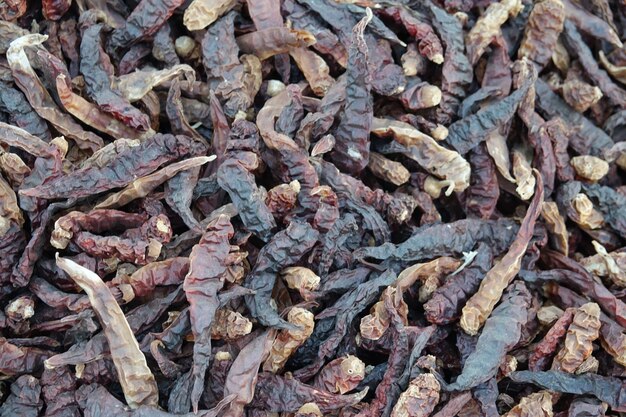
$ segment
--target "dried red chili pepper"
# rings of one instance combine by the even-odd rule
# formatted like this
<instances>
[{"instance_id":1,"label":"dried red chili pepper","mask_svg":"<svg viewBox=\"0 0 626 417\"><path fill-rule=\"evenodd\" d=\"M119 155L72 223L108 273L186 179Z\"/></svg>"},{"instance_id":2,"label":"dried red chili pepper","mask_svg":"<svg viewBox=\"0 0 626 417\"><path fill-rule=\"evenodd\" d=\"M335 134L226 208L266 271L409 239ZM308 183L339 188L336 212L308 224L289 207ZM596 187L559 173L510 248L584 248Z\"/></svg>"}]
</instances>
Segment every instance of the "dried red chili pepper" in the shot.
<instances>
[{"instance_id":1,"label":"dried red chili pepper","mask_svg":"<svg viewBox=\"0 0 626 417\"><path fill-rule=\"evenodd\" d=\"M192 370L192 382L191 401L194 412L198 412L198 403L204 387L204 376L209 363L211 347L210 339L211 337L210 328L219 304L216 293L223 287L230 245L229 240L234 232L227 216L221 216L208 225L200 241L192 250L190 257L190 268L184 282L184 287L190 306L190 314L192 330L194 335L194 364Z\"/></svg>"}]
</instances>

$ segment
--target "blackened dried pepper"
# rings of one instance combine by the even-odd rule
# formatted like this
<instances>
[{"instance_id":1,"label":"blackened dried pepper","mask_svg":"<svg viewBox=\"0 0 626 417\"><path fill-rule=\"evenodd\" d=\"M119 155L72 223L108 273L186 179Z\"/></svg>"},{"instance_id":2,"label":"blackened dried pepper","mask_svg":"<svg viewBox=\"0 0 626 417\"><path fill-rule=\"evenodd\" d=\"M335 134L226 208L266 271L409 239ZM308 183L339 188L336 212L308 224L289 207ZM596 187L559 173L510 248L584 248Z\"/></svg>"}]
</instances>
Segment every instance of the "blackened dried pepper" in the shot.
<instances>
[{"instance_id":1,"label":"blackened dried pepper","mask_svg":"<svg viewBox=\"0 0 626 417\"><path fill-rule=\"evenodd\" d=\"M551 118L555 117L559 117L572 128L570 139L570 145L573 149L582 154L590 154L596 156L601 156L604 150L613 147L613 139L583 115L572 110L557 94L552 91L547 83L539 78L535 84L537 101L536 103L541 113Z\"/></svg>"},{"instance_id":2,"label":"blackened dried pepper","mask_svg":"<svg viewBox=\"0 0 626 417\"><path fill-rule=\"evenodd\" d=\"M262 138L267 147L280 155L279 163L285 166L285 169L288 174L287 180L298 180L300 184L301 188L298 198L302 206L312 211L316 211L318 204L318 198L310 192L319 185L319 180L314 168L309 161L308 154L305 150L301 149L295 141L289 137L276 131L275 128L275 122L282 112L283 108L290 101L289 94L286 90L267 101L257 116L257 125Z\"/></svg>"},{"instance_id":3,"label":"blackened dried pepper","mask_svg":"<svg viewBox=\"0 0 626 417\"><path fill-rule=\"evenodd\" d=\"M27 417L37 417L44 404L40 399L41 393L41 388L40 381L32 375L21 375L11 386L11 392L6 399L2 406L0 406L0 416L4 417L6 416L17 415Z\"/></svg>"},{"instance_id":4,"label":"blackened dried pepper","mask_svg":"<svg viewBox=\"0 0 626 417\"><path fill-rule=\"evenodd\" d=\"M564 393L577 394L590 394L595 396L599 399L608 403L613 410L617 412L622 411L626 408L626 404L624 398L624 386L621 380L616 378L602 376L589 373L581 375L573 375L559 371L534 372L528 371L519 371L511 374L510 377L514 382L531 383L552 391Z\"/></svg>"},{"instance_id":5,"label":"blackened dried pepper","mask_svg":"<svg viewBox=\"0 0 626 417\"><path fill-rule=\"evenodd\" d=\"M458 109L459 103L467 94L467 89L473 78L473 70L464 51L465 45L461 22L453 16L428 1L422 5L432 17L432 23L445 45L445 52L442 70L442 100L438 108L434 109L435 121L446 124L454 119Z\"/></svg>"},{"instance_id":6,"label":"blackened dried pepper","mask_svg":"<svg viewBox=\"0 0 626 417\"><path fill-rule=\"evenodd\" d=\"M183 2L183 0L167 0L163 1L149 0L141 0L126 20L124 26L113 31L110 39L110 43L113 48L127 47L156 33L159 29Z\"/></svg>"},{"instance_id":7,"label":"blackened dried pepper","mask_svg":"<svg viewBox=\"0 0 626 417\"><path fill-rule=\"evenodd\" d=\"M272 230L276 225L274 218L268 207L263 199L263 194L256 184L254 176L252 173L258 166L260 161L257 155L251 152L236 152L229 158L220 165L217 175L217 181L221 188L227 191L233 202L237 208L240 216L246 228L257 235L264 240L268 240Z\"/></svg>"},{"instance_id":8,"label":"blackened dried pepper","mask_svg":"<svg viewBox=\"0 0 626 417\"><path fill-rule=\"evenodd\" d=\"M567 43L571 48L572 53L577 55L588 77L597 85L613 104L622 108L626 107L626 91L613 82L605 71L600 68L591 51L588 46L584 43L580 34L571 22L566 22L564 26L565 30L564 32Z\"/></svg>"},{"instance_id":9,"label":"blackened dried pepper","mask_svg":"<svg viewBox=\"0 0 626 417\"><path fill-rule=\"evenodd\" d=\"M334 305L328 308L318 315L314 332L309 339L316 346L312 348L306 342L299 350L313 349L309 354L315 353L315 358L312 363L297 370L293 375L297 378L303 380L309 379L321 369L327 359L334 357L336 350L345 336L352 322L363 309L370 305L378 298L382 288L389 286L395 281L396 276L392 271L388 271L351 289L336 301Z\"/></svg>"},{"instance_id":10,"label":"blackened dried pepper","mask_svg":"<svg viewBox=\"0 0 626 417\"><path fill-rule=\"evenodd\" d=\"M190 311L191 325L195 340L194 347L194 362L192 370L192 379L191 402L195 413L198 409L198 403L204 387L204 378L209 362L211 350L211 337L210 328L219 304L217 293L224 284L224 276L227 266L227 260L230 249L229 239L233 236L234 231L227 216L220 216L213 222L209 224L201 240L192 250L190 257L190 268L184 282L184 289L190 304Z\"/></svg>"},{"instance_id":11,"label":"blackened dried pepper","mask_svg":"<svg viewBox=\"0 0 626 417\"><path fill-rule=\"evenodd\" d=\"M51 141L51 135L45 122L32 108L22 93L2 81L0 84L0 109L10 115L11 124L19 127L47 142Z\"/></svg>"},{"instance_id":12,"label":"blackened dried pepper","mask_svg":"<svg viewBox=\"0 0 626 417\"><path fill-rule=\"evenodd\" d=\"M528 77L519 88L506 98L495 102L488 105L474 114L458 121L449 126L449 133L446 141L455 149L463 155L476 146L481 141L487 138L486 134L496 129L509 122L515 114L522 101L535 81L532 77Z\"/></svg>"},{"instance_id":13,"label":"blackened dried pepper","mask_svg":"<svg viewBox=\"0 0 626 417\"><path fill-rule=\"evenodd\" d=\"M90 25L83 29L80 47L80 70L84 77L87 95L104 111L111 114L117 119L133 128L145 131L150 128L148 116L133 106L116 91L111 88L111 80L112 74L108 72L107 66L111 66L110 59L104 50L102 44L101 36L104 26L98 23Z\"/></svg>"},{"instance_id":14,"label":"blackened dried pepper","mask_svg":"<svg viewBox=\"0 0 626 417\"><path fill-rule=\"evenodd\" d=\"M122 152L106 166L89 166L54 179L34 188L20 191L24 195L50 199L70 196L77 198L90 195L95 192L103 192L118 187L122 187L128 184L138 177L146 175L156 170L160 165L191 154L198 154L203 145L185 136L178 136L158 134L144 140L137 146L126 149Z\"/></svg>"},{"instance_id":15,"label":"blackened dried pepper","mask_svg":"<svg viewBox=\"0 0 626 417\"><path fill-rule=\"evenodd\" d=\"M306 223L292 222L286 229L275 234L272 238L263 248L259 254L256 264L244 283L247 287L256 291L255 295L246 297L246 303L252 315L265 325L283 329L290 329L294 327L280 317L277 311L272 308L270 303L273 287L278 273L283 269L296 263L311 249L318 239L319 233Z\"/></svg>"},{"instance_id":16,"label":"blackened dried pepper","mask_svg":"<svg viewBox=\"0 0 626 417\"><path fill-rule=\"evenodd\" d=\"M365 13L365 9L355 4L342 3L332 4L328 4L320 0L299 0L298 2L304 5L318 14L331 26L340 33L343 42L348 42L350 38L350 30ZM394 43L402 45L404 44L393 31L386 27L382 21L376 16L372 16L372 20L369 29L371 31L380 37Z\"/></svg>"},{"instance_id":17,"label":"blackened dried pepper","mask_svg":"<svg viewBox=\"0 0 626 417\"><path fill-rule=\"evenodd\" d=\"M517 224L508 219L492 220L467 219L445 224L426 225L417 229L409 239L398 245L388 243L377 247L361 248L353 252L353 257L358 260L369 258L380 260L390 259L406 262L415 261L433 257L451 255L460 255L473 249L478 242L488 243L495 252L500 252L509 247L518 229ZM452 234L452 240L443 238Z\"/></svg>"}]
</instances>

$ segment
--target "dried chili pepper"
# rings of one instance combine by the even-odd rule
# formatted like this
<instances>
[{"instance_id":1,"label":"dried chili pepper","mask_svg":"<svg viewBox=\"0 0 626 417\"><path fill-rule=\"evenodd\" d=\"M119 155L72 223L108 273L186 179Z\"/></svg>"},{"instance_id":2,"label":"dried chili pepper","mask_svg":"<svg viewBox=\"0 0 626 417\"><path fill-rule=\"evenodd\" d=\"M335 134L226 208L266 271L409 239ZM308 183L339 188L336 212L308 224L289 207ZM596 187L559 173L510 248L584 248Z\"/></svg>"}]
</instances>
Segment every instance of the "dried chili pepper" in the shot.
<instances>
[{"instance_id":1,"label":"dried chili pepper","mask_svg":"<svg viewBox=\"0 0 626 417\"><path fill-rule=\"evenodd\" d=\"M81 168L63 176L54 179L34 188L20 191L24 196L35 196L41 198L58 198L70 195L75 198L90 195L93 191L102 192L118 187L122 187L130 183L138 176L143 176L155 171L160 165L191 154L198 154L204 146L188 137L157 134L143 141L137 146L126 149L116 156L109 165L101 166L89 166ZM126 164L131 161L134 163L132 172L127 171Z\"/></svg>"},{"instance_id":2,"label":"dried chili pepper","mask_svg":"<svg viewBox=\"0 0 626 417\"><path fill-rule=\"evenodd\" d=\"M530 303L530 294L523 283L515 282L509 288L506 297L487 320L484 328L478 339L475 351L466 359L462 372L457 378L455 382L447 386L447 390L463 390L472 388L494 377L502 360L509 349L516 345L521 335L521 327L527 322L527 315L526 310ZM508 334L505 338L501 337L504 333Z\"/></svg>"},{"instance_id":3,"label":"dried chili pepper","mask_svg":"<svg viewBox=\"0 0 626 417\"><path fill-rule=\"evenodd\" d=\"M430 2L427 2L420 6L426 9L432 17L432 23L446 47L442 71L442 100L439 106L435 111L435 120L439 123L448 123L454 119L458 109L459 103L466 95L466 90L473 78L473 70L464 51L465 45L461 22Z\"/></svg>"},{"instance_id":4,"label":"dried chili pepper","mask_svg":"<svg viewBox=\"0 0 626 417\"><path fill-rule=\"evenodd\" d=\"M349 51L347 74L346 104L343 111L339 125L334 135L336 140L335 146L331 156L334 163L342 170L355 174L363 170L369 161L369 134L372 117L372 104L370 96L371 81L368 69L368 47L365 42L364 35L365 28L372 19L371 9L367 14L353 29L352 39Z\"/></svg>"},{"instance_id":5,"label":"dried chili pepper","mask_svg":"<svg viewBox=\"0 0 626 417\"><path fill-rule=\"evenodd\" d=\"M25 51L26 46L37 46L44 42L46 37L42 35L34 34L23 36L13 41L7 52L7 60L11 68L11 72L16 83L22 91L33 108L42 118L50 122L59 132L72 139L82 148L94 151L102 147L103 143L102 139L90 132L85 131L70 117L59 110L32 67Z\"/></svg>"},{"instance_id":6,"label":"dried chili pepper","mask_svg":"<svg viewBox=\"0 0 626 417\"><path fill-rule=\"evenodd\" d=\"M533 232L535 222L541 211L541 206L543 202L543 186L541 177L537 175L537 187L532 201L515 240L502 260L489 271L482 281L478 290L467 302L463 308L460 324L468 334L475 335L483 322L489 315L495 305L498 301L503 290L513 279L521 267L521 259L525 252Z\"/></svg>"},{"instance_id":7,"label":"dried chili pepper","mask_svg":"<svg viewBox=\"0 0 626 417\"><path fill-rule=\"evenodd\" d=\"M534 4L525 28L524 37L518 51L518 58L527 57L541 67L545 66L552 56L559 34L563 31L564 15L564 6L562 0L547 0Z\"/></svg>"},{"instance_id":8,"label":"dried chili pepper","mask_svg":"<svg viewBox=\"0 0 626 417\"><path fill-rule=\"evenodd\" d=\"M511 119L517 110L524 97L535 82L536 75L530 75L523 83L520 87L507 97L486 106L474 114L458 121L449 126L449 133L446 139L447 142L462 155L466 153L487 138L486 134L500 127Z\"/></svg>"},{"instance_id":9,"label":"dried chili pepper","mask_svg":"<svg viewBox=\"0 0 626 417\"><path fill-rule=\"evenodd\" d=\"M590 394L595 396L599 399L608 403L611 408L615 411L621 411L624 409L623 390L623 384L618 378L605 377L594 374L587 374L575 376L561 371L532 372L528 371L518 371L510 375L511 380L518 382L524 382L531 383L552 391L576 394Z\"/></svg>"},{"instance_id":10,"label":"dried chili pepper","mask_svg":"<svg viewBox=\"0 0 626 417\"><path fill-rule=\"evenodd\" d=\"M592 342L599 337L599 330L601 325L599 320L600 310L597 304L593 303L589 303L580 307L575 313L566 335L563 348L559 351L554 359L551 369L573 373L589 356L593 349Z\"/></svg>"},{"instance_id":11,"label":"dried chili pepper","mask_svg":"<svg viewBox=\"0 0 626 417\"><path fill-rule=\"evenodd\" d=\"M479 288L480 282L490 269L493 256L491 251L487 245L480 244L477 249L471 262L467 265L459 272L449 276L441 287L437 288L431 298L424 305L426 317L431 323L440 324L447 324L460 317L460 313L462 306L469 297Z\"/></svg>"},{"instance_id":12,"label":"dried chili pepper","mask_svg":"<svg viewBox=\"0 0 626 417\"><path fill-rule=\"evenodd\" d=\"M70 260L57 257L57 264L61 268L85 290L96 313L101 320L106 337L111 347L111 356L114 361L118 373L119 381L122 386L126 400L131 408L136 408L142 405L156 405L158 401L158 393L155 380L145 361L143 354L139 349L136 339L121 310L102 280L94 273Z\"/></svg>"},{"instance_id":13,"label":"dried chili pepper","mask_svg":"<svg viewBox=\"0 0 626 417\"><path fill-rule=\"evenodd\" d=\"M263 409L275 412L295 412L301 407L310 402L314 402L324 412L328 412L358 403L367 394L367 390L362 391L351 395L342 395L332 394L302 383L296 379L283 377L267 373L261 373L259 377L256 387L255 395L250 405L254 409Z\"/></svg>"},{"instance_id":14,"label":"dried chili pepper","mask_svg":"<svg viewBox=\"0 0 626 417\"><path fill-rule=\"evenodd\" d=\"M34 417L38 416L43 404L40 399L41 391L41 386L39 380L31 375L23 375L16 380L11 386L11 392L0 408L0 416L5 417L16 415L27 417Z\"/></svg>"},{"instance_id":15,"label":"dried chili pepper","mask_svg":"<svg viewBox=\"0 0 626 417\"><path fill-rule=\"evenodd\" d=\"M110 45L114 48L125 47L144 39L156 33L165 22L183 2L180 0L156 1L152 0L142 0L127 18L124 26L113 31L110 40Z\"/></svg>"},{"instance_id":16,"label":"dried chili pepper","mask_svg":"<svg viewBox=\"0 0 626 417\"><path fill-rule=\"evenodd\" d=\"M420 374L411 382L408 389L402 393L391 414L392 417L397 417L406 415L417 416L421 416L425 417L431 414L439 400L439 392L440 386L435 377L431 374Z\"/></svg>"},{"instance_id":17,"label":"dried chili pepper","mask_svg":"<svg viewBox=\"0 0 626 417\"><path fill-rule=\"evenodd\" d=\"M192 370L193 387L191 393L191 401L194 412L198 412L198 403L204 387L204 375L208 366L211 348L210 337L210 328L218 306L217 293L223 285L230 245L229 240L234 232L227 216L221 216L209 224L199 243L192 250L190 257L190 268L184 282L184 287L190 306L190 314L192 330L194 335L194 364Z\"/></svg>"},{"instance_id":18,"label":"dried chili pepper","mask_svg":"<svg viewBox=\"0 0 626 417\"><path fill-rule=\"evenodd\" d=\"M279 317L279 315L270 305L271 295L277 274L286 267L296 262L316 243L319 233L306 223L292 222L286 229L276 234L263 248L260 253L256 264L245 282L247 287L256 291L254 296L246 297L246 303L252 315L265 325L287 330L295 330L299 328Z\"/></svg>"}]
</instances>

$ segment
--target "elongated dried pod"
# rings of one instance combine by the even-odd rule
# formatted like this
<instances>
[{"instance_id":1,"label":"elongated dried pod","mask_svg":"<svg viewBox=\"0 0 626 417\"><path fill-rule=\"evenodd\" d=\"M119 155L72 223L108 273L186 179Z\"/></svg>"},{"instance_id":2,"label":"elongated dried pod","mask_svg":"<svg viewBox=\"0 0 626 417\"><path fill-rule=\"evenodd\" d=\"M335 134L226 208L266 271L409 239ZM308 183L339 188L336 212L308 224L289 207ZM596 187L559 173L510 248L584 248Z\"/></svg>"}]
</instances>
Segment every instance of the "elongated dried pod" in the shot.
<instances>
[{"instance_id":1,"label":"elongated dried pod","mask_svg":"<svg viewBox=\"0 0 626 417\"><path fill-rule=\"evenodd\" d=\"M269 355L263 364L263 370L276 373L282 369L289 358L308 338L312 334L314 326L314 315L309 311L299 307L293 307L289 312L287 316L287 321L292 324L300 327L296 330L292 330L284 329L279 331L271 347Z\"/></svg>"},{"instance_id":2,"label":"elongated dried pod","mask_svg":"<svg viewBox=\"0 0 626 417\"><path fill-rule=\"evenodd\" d=\"M544 202L542 206L542 210L541 214L550 233L550 240L552 247L567 256L569 252L568 232L565 224L565 220L559 211L557 204L554 202Z\"/></svg>"},{"instance_id":3,"label":"elongated dried pod","mask_svg":"<svg viewBox=\"0 0 626 417\"><path fill-rule=\"evenodd\" d=\"M502 0L499 2L491 3L469 32L466 38L466 47L469 59L474 66L492 40L500 31L500 27L507 21L509 17L515 17L524 7L521 0Z\"/></svg>"},{"instance_id":4,"label":"elongated dried pod","mask_svg":"<svg viewBox=\"0 0 626 417\"><path fill-rule=\"evenodd\" d=\"M591 354L593 350L593 343L598 337L601 324L599 319L600 315L600 307L595 303L588 303L578 308L568 329L563 348L559 351L554 360L551 369L573 373Z\"/></svg>"},{"instance_id":5,"label":"elongated dried pod","mask_svg":"<svg viewBox=\"0 0 626 417\"><path fill-rule=\"evenodd\" d=\"M116 119L108 113L102 111L94 104L86 100L79 95L74 93L71 88L71 83L64 74L59 74L56 80L56 87L59 98L64 108L75 117L92 127L113 137L117 138L138 139L142 138L146 134L128 126Z\"/></svg>"},{"instance_id":6,"label":"elongated dried pod","mask_svg":"<svg viewBox=\"0 0 626 417\"><path fill-rule=\"evenodd\" d=\"M324 96L328 90L335 81L329 74L330 70L324 59L313 51L307 48L292 48L289 52L291 57L292 57L308 82L314 94L318 96Z\"/></svg>"},{"instance_id":7,"label":"elongated dried pod","mask_svg":"<svg viewBox=\"0 0 626 417\"><path fill-rule=\"evenodd\" d=\"M99 276L93 272L68 259L60 258L57 253L56 261L58 266L68 274L86 293L95 312L101 323L108 342L110 351L126 401L132 409L142 406L158 406L158 390L154 376L148 367L144 354L142 353L124 314L108 288Z\"/></svg>"},{"instance_id":8,"label":"elongated dried pod","mask_svg":"<svg viewBox=\"0 0 626 417\"><path fill-rule=\"evenodd\" d=\"M565 18L564 13L564 6L562 0L545 0L540 2L534 3L533 7L525 27L524 36L518 51L518 58L526 57L534 62L540 67L544 67L549 61L556 47L559 36L562 31Z\"/></svg>"},{"instance_id":9,"label":"elongated dried pod","mask_svg":"<svg viewBox=\"0 0 626 417\"><path fill-rule=\"evenodd\" d=\"M399 143L409 148L411 158L415 160L428 172L440 178L453 182L454 190L458 192L465 190L470 185L470 164L457 152L441 146L431 137L421 132L410 124L394 120L383 119L374 117L372 120L371 133L377 136L384 137L392 136Z\"/></svg>"},{"instance_id":10,"label":"elongated dried pod","mask_svg":"<svg viewBox=\"0 0 626 417\"><path fill-rule=\"evenodd\" d=\"M274 27L260 30L240 36L236 39L238 46L243 53L256 55L261 61L279 54L289 52L293 49L307 47L313 45L316 41L314 36L309 32L302 30L292 29L285 27Z\"/></svg>"},{"instance_id":11,"label":"elongated dried pod","mask_svg":"<svg viewBox=\"0 0 626 417\"><path fill-rule=\"evenodd\" d=\"M500 261L490 270L482 281L477 293L471 297L463 308L460 324L464 331L471 335L475 335L500 299L504 290L510 283L520 270L522 257L525 253L533 233L536 220L540 213L543 201L544 193L543 182L539 173L534 170L537 183L534 197L523 220L517 235L509 250Z\"/></svg>"},{"instance_id":12,"label":"elongated dried pod","mask_svg":"<svg viewBox=\"0 0 626 417\"><path fill-rule=\"evenodd\" d=\"M136 199L145 197L157 187L180 172L199 166L216 159L215 155L209 156L200 156L187 159L173 163L165 167L146 176L137 179L128 185L122 190L111 195L107 199L96 206L97 209L113 208L123 206Z\"/></svg>"}]
</instances>

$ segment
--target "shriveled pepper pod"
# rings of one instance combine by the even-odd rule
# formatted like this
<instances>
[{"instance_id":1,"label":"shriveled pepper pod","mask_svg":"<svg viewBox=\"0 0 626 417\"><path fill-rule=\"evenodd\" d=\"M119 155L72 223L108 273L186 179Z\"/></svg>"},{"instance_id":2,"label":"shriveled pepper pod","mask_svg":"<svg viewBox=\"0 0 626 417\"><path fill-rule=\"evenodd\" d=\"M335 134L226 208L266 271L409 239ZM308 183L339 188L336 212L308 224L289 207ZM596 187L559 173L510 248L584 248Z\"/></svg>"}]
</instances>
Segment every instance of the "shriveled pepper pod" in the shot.
<instances>
[{"instance_id":1,"label":"shriveled pepper pod","mask_svg":"<svg viewBox=\"0 0 626 417\"><path fill-rule=\"evenodd\" d=\"M314 324L314 315L309 311L299 307L293 307L289 312L287 316L287 321L292 324L299 327L293 330L287 329L279 331L271 347L269 355L263 364L263 370L276 373L282 369L291 355L306 341L313 332Z\"/></svg>"},{"instance_id":2,"label":"shriveled pepper pod","mask_svg":"<svg viewBox=\"0 0 626 417\"><path fill-rule=\"evenodd\" d=\"M407 390L402 393L391 413L391 417L407 417L411 416L420 417L426 417L430 415L439 401L441 387L435 376L429 373L419 375L414 379L410 383Z\"/></svg>"},{"instance_id":3,"label":"shriveled pepper pod","mask_svg":"<svg viewBox=\"0 0 626 417\"><path fill-rule=\"evenodd\" d=\"M365 376L365 363L357 357L352 355L347 356L335 359L322 368L315 379L313 385L323 390L334 393L344 394L353 390L358 386Z\"/></svg>"}]
</instances>

